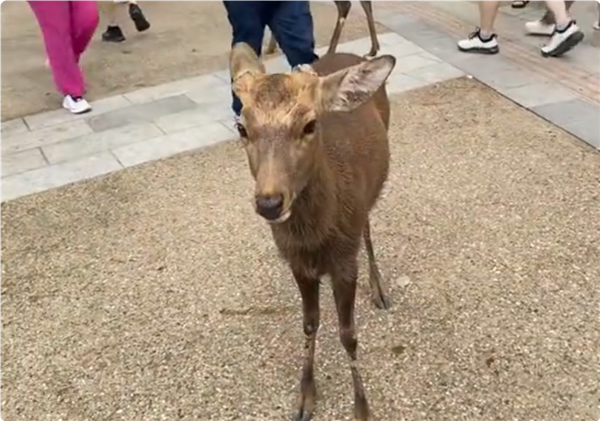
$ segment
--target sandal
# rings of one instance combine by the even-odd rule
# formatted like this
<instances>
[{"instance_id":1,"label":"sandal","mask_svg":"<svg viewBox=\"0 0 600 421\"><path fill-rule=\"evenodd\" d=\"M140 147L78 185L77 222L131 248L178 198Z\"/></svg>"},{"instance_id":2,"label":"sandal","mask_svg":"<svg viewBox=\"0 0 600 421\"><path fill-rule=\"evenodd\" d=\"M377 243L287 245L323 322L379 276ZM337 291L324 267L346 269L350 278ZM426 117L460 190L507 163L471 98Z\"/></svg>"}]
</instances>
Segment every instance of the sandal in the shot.
<instances>
[{"instance_id":1,"label":"sandal","mask_svg":"<svg viewBox=\"0 0 600 421\"><path fill-rule=\"evenodd\" d=\"M520 9L525 8L529 1L513 1L511 7L515 9Z\"/></svg>"}]
</instances>

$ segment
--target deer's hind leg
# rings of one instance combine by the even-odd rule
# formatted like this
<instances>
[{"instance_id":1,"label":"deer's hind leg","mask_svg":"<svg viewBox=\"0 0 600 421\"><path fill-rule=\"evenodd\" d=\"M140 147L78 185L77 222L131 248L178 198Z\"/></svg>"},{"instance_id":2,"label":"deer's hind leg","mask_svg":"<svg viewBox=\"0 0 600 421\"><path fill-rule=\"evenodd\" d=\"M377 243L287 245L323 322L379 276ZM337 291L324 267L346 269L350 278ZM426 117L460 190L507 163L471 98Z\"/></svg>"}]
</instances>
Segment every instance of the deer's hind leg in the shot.
<instances>
[{"instance_id":1,"label":"deer's hind leg","mask_svg":"<svg viewBox=\"0 0 600 421\"><path fill-rule=\"evenodd\" d=\"M380 45L378 39L374 18L371 1L359 1L365 13L367 20L371 42L371 49L367 56L368 57L375 57L380 49Z\"/></svg>"},{"instance_id":2,"label":"deer's hind leg","mask_svg":"<svg viewBox=\"0 0 600 421\"><path fill-rule=\"evenodd\" d=\"M363 232L363 239L368 257L369 267L369 282L372 296L372 300L376 307L380 309L389 309L391 306L391 302L385 288L385 284L382 279L375 257L370 231L370 223L368 219Z\"/></svg>"},{"instance_id":3,"label":"deer's hind leg","mask_svg":"<svg viewBox=\"0 0 600 421\"><path fill-rule=\"evenodd\" d=\"M346 20L352 5L350 1L334 1L338 11L338 17L334 31L332 35L329 46L328 53L335 53L338 45L340 36Z\"/></svg>"},{"instance_id":4,"label":"deer's hind leg","mask_svg":"<svg viewBox=\"0 0 600 421\"><path fill-rule=\"evenodd\" d=\"M368 402L366 395L362 378L357 362L357 355L358 341L355 324L355 302L358 272L358 265L356 256L352 257L336 263L337 266L335 271L332 275L332 284L338 319L338 323L340 340L348 356L352 379L354 392L354 416L356 421L371 421L371 415Z\"/></svg>"}]
</instances>

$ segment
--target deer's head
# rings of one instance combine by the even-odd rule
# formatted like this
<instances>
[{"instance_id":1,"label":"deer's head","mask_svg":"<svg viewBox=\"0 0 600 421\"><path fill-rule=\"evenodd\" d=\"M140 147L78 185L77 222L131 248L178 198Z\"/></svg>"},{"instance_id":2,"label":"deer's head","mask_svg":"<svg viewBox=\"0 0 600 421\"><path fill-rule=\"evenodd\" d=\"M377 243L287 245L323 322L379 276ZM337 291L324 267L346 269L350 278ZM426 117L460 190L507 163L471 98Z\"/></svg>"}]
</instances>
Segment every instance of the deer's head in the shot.
<instances>
[{"instance_id":1,"label":"deer's head","mask_svg":"<svg viewBox=\"0 0 600 421\"><path fill-rule=\"evenodd\" d=\"M376 58L322 77L316 74L310 66L302 66L290 74L267 74L259 59L249 45L240 42L233 46L230 59L230 68L234 91L241 101L243 106L238 131L248 156L250 170L256 182L255 191L255 210L270 223L284 222L291 214L293 201L307 184L313 169L320 143L320 116L329 111L350 111L367 101L385 81L395 65L395 57L387 55Z\"/></svg>"}]
</instances>

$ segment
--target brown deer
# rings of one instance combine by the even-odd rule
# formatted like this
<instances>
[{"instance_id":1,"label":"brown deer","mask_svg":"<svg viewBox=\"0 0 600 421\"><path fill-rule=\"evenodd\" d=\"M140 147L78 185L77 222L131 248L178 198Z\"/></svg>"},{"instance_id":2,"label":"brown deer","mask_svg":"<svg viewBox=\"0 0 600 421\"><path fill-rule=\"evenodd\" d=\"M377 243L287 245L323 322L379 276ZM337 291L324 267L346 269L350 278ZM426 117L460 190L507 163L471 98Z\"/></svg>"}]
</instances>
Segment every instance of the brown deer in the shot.
<instances>
[{"instance_id":1,"label":"brown deer","mask_svg":"<svg viewBox=\"0 0 600 421\"><path fill-rule=\"evenodd\" d=\"M300 384L300 392L294 419L298 421L310 421L315 408L316 389L313 371L317 331L320 323L319 296L320 278L330 275L338 317L340 340L348 355L354 390L354 412L357 421L370 421L370 411L357 364L357 339L354 314L358 272L358 256L362 236L369 261L369 280L373 303L382 310L390 306L375 258L370 234L369 213L376 203L388 175L389 161L388 129L390 112L384 83L397 62L393 56L385 55L369 60L350 54L327 54L312 66L302 65L290 74L266 74L265 68L249 45L241 42L233 47L230 59L230 67L234 90L243 104L240 122L237 127L248 158L250 172L255 181L254 204L256 212L269 223L275 243L281 255L288 263L302 298L305 355Z\"/></svg>"},{"instance_id":2,"label":"brown deer","mask_svg":"<svg viewBox=\"0 0 600 421\"><path fill-rule=\"evenodd\" d=\"M338 11L338 18L336 24L329 46L328 53L333 53L336 51L344 24L352 6L351 1L334 1ZM364 11L367 18L369 33L371 40L371 49L367 55L369 57L375 57L380 48L373 13L371 1L359 1ZM265 53L270 54L274 53L277 47L277 43L272 33L271 35Z\"/></svg>"}]
</instances>

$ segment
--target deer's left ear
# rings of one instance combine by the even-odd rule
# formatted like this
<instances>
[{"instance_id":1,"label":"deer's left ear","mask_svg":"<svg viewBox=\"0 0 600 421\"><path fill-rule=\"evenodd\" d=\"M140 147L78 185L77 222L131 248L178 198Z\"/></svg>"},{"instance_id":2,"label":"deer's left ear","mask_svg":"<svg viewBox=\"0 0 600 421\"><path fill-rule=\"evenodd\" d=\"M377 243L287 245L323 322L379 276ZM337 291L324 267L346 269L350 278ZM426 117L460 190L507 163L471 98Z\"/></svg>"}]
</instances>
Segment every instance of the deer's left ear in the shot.
<instances>
[{"instance_id":1,"label":"deer's left ear","mask_svg":"<svg viewBox=\"0 0 600 421\"><path fill-rule=\"evenodd\" d=\"M266 73L264 66L252 48L246 43L237 43L232 48L230 56L230 73L233 84L233 90L238 96L243 92L247 92L251 84L255 77Z\"/></svg>"},{"instance_id":2,"label":"deer's left ear","mask_svg":"<svg viewBox=\"0 0 600 421\"><path fill-rule=\"evenodd\" d=\"M365 102L379 89L389 76L396 63L395 57L388 55L384 55L379 57L366 61L323 77L320 82L321 104L324 109L331 111L349 111L356 108Z\"/></svg>"}]
</instances>

